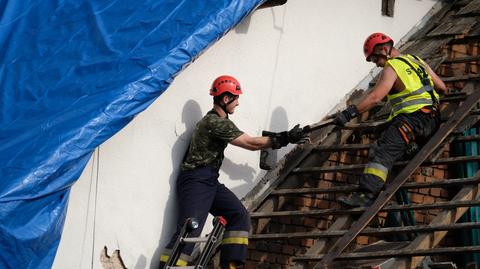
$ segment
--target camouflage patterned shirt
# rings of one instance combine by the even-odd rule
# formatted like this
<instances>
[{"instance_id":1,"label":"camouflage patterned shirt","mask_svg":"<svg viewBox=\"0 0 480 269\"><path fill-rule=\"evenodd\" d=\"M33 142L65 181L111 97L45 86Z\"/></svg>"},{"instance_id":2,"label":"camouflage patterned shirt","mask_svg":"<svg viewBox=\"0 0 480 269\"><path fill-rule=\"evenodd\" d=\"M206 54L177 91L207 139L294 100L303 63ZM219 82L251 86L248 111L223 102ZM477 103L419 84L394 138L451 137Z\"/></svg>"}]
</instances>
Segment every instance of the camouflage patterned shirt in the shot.
<instances>
[{"instance_id":1,"label":"camouflage patterned shirt","mask_svg":"<svg viewBox=\"0 0 480 269\"><path fill-rule=\"evenodd\" d=\"M188 151L181 166L182 171L191 170L198 167L209 166L219 169L224 158L224 151L229 142L243 134L229 118L223 118L219 117L215 110L211 110L197 123L191 139Z\"/></svg>"}]
</instances>

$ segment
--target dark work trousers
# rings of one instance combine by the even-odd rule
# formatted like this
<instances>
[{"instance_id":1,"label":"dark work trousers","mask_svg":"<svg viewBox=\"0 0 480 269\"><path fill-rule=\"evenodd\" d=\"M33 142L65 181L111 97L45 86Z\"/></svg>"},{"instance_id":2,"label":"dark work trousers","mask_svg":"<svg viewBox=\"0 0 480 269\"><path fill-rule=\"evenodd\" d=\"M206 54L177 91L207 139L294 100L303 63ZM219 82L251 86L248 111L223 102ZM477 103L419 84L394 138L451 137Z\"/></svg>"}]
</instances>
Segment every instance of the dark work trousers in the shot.
<instances>
[{"instance_id":1,"label":"dark work trousers","mask_svg":"<svg viewBox=\"0 0 480 269\"><path fill-rule=\"evenodd\" d=\"M395 117L376 142L372 147L369 154L372 157L366 167L372 167L376 170L386 170L386 174L376 173L369 173L365 170L360 179L359 185L362 192L369 192L377 196L383 188L388 172L393 166L394 162L403 157L409 146L399 128L402 128L406 123L411 129L414 139L409 139L420 145L424 143L435 133L439 126L439 122L437 114L433 113L426 113L419 111L408 114L401 114Z\"/></svg>"},{"instance_id":2,"label":"dark work trousers","mask_svg":"<svg viewBox=\"0 0 480 269\"><path fill-rule=\"evenodd\" d=\"M192 170L180 172L177 182L177 193L179 205L179 214L176 232L163 252L162 259L161 268L170 253L187 218L194 217L199 221L199 227L190 234L189 237L199 237L209 213L215 216L222 216L227 220L227 224L220 249L221 253L221 263L233 262L244 263L247 255L248 235L251 227L249 213L233 192L223 185L218 182L219 173L217 169L209 167L203 167ZM187 244L183 251L181 256L184 260L189 261L194 245L192 244Z\"/></svg>"}]
</instances>

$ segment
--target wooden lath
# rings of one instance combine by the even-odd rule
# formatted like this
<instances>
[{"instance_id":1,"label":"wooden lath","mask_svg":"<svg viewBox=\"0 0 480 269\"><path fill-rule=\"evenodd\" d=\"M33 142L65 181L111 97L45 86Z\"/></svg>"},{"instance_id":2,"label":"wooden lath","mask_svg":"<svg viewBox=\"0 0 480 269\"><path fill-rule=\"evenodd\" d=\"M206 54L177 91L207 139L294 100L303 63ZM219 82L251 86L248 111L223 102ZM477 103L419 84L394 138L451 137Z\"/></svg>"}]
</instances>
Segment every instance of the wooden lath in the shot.
<instances>
[{"instance_id":1,"label":"wooden lath","mask_svg":"<svg viewBox=\"0 0 480 269\"><path fill-rule=\"evenodd\" d=\"M390 227L386 228L367 228L361 231L359 235L374 236L379 236L411 232L424 232L447 231L469 229L480 228L480 222L473 222L471 223L445 224L436 224L417 226ZM320 231L308 232L286 233L264 234L250 235L249 240L281 239L317 238L341 237L349 230L337 230L335 231Z\"/></svg>"}]
</instances>

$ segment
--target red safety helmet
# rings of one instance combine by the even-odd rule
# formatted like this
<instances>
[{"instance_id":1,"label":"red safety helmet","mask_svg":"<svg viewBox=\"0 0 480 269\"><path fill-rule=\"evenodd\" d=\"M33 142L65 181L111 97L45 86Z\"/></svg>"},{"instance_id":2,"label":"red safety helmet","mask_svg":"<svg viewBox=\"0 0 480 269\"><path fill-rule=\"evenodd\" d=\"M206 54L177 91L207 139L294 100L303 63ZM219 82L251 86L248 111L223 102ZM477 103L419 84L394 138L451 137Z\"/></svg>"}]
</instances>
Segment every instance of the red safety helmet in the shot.
<instances>
[{"instance_id":1,"label":"red safety helmet","mask_svg":"<svg viewBox=\"0 0 480 269\"><path fill-rule=\"evenodd\" d=\"M373 53L375 46L391 42L392 47L394 42L389 36L388 36L382 33L377 32L372 34L368 36L364 43L363 50L367 61L370 61L370 57Z\"/></svg>"},{"instance_id":2,"label":"red safety helmet","mask_svg":"<svg viewBox=\"0 0 480 269\"><path fill-rule=\"evenodd\" d=\"M218 96L226 92L228 92L232 94L237 96L243 93L241 89L240 83L234 77L226 75L222 75L215 79L212 84L210 91L210 95L214 96Z\"/></svg>"}]
</instances>

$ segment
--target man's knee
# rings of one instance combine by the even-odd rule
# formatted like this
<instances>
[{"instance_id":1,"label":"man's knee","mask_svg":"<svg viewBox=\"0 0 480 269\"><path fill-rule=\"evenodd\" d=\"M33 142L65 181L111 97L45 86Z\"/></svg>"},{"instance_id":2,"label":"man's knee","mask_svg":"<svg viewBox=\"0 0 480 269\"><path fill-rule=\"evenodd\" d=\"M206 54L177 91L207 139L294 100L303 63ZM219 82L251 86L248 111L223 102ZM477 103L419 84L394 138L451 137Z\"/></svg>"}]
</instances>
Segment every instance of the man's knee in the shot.
<instances>
[{"instance_id":1,"label":"man's knee","mask_svg":"<svg viewBox=\"0 0 480 269\"><path fill-rule=\"evenodd\" d=\"M382 190L384 186L385 182L380 177L370 174L363 174L359 186L362 191L366 191L371 193L375 195L378 195Z\"/></svg>"}]
</instances>

